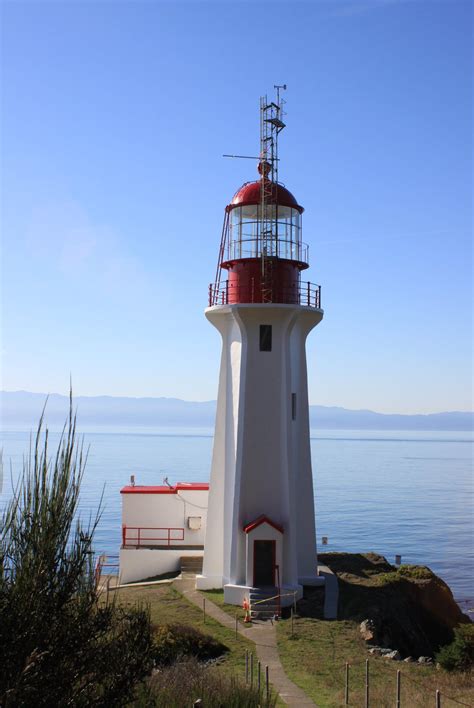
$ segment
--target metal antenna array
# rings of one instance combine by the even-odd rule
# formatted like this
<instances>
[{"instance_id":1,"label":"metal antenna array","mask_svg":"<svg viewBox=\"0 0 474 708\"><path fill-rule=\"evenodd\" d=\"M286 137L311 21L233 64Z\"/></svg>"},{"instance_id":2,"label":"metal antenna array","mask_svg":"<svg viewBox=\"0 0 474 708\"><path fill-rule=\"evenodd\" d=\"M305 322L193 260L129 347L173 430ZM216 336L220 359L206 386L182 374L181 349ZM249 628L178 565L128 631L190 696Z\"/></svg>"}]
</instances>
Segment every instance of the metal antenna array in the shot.
<instances>
[{"instance_id":1,"label":"metal antenna array","mask_svg":"<svg viewBox=\"0 0 474 708\"><path fill-rule=\"evenodd\" d=\"M285 126L282 119L284 102L280 97L280 90L286 90L286 85L274 85L277 92L276 102L268 102L267 96L261 97L260 102L260 156L259 171L261 175L260 233L261 243L262 285L262 302L271 302L273 285L273 256L277 256L278 228L278 218L276 201L278 178L278 135ZM276 204L272 210L272 202Z\"/></svg>"},{"instance_id":2,"label":"metal antenna array","mask_svg":"<svg viewBox=\"0 0 474 708\"><path fill-rule=\"evenodd\" d=\"M282 118L284 114L283 107L285 102L280 96L281 90L286 90L287 85L273 85L276 90L276 102L268 102L267 96L260 97L260 156L224 154L223 157L232 158L258 160L258 167L261 178L261 201L258 218L258 224L261 248L262 278L262 302L272 302L272 290L273 260L270 256L277 256L278 226L278 208L275 203L274 215L271 208L273 193L277 196L278 172L278 135L285 126ZM214 288L214 292L218 292L220 287L221 265L223 259L229 231L229 215L226 211L221 238Z\"/></svg>"}]
</instances>

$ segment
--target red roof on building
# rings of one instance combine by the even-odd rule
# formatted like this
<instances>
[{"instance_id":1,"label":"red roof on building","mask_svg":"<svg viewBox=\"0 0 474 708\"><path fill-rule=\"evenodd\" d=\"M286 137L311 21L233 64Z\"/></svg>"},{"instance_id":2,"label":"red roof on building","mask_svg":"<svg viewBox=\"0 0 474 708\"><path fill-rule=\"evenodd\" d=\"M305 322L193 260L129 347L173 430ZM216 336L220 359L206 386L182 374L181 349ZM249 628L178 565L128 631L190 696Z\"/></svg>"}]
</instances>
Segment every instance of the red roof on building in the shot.
<instances>
[{"instance_id":1,"label":"red roof on building","mask_svg":"<svg viewBox=\"0 0 474 708\"><path fill-rule=\"evenodd\" d=\"M124 487L120 490L120 494L176 494L180 491L205 491L209 490L209 483L186 483L180 482L173 486L134 485L129 485Z\"/></svg>"},{"instance_id":2,"label":"red roof on building","mask_svg":"<svg viewBox=\"0 0 474 708\"><path fill-rule=\"evenodd\" d=\"M248 533L262 524L266 523L283 534L284 530L281 525L274 522L265 515L261 515L256 519L252 522L243 527L244 532Z\"/></svg>"},{"instance_id":3,"label":"red roof on building","mask_svg":"<svg viewBox=\"0 0 474 708\"><path fill-rule=\"evenodd\" d=\"M227 209L229 211L238 206L257 205L261 203L261 180L246 183L237 191ZM301 213L305 210L300 206L291 192L282 185L268 182L267 182L271 188L271 195L266 199L268 203L281 205L297 209Z\"/></svg>"}]
</instances>

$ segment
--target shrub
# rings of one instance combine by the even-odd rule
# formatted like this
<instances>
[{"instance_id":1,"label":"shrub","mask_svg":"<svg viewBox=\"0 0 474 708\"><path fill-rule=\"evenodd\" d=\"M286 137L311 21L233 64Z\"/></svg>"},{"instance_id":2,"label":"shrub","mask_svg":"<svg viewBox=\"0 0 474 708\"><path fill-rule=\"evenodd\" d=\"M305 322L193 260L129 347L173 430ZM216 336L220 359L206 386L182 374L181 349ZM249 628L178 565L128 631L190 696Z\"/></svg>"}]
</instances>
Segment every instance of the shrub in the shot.
<instances>
[{"instance_id":1,"label":"shrub","mask_svg":"<svg viewBox=\"0 0 474 708\"><path fill-rule=\"evenodd\" d=\"M99 515L85 528L77 517L79 494L86 458L76 440L76 423L71 403L69 418L55 454L49 458L48 431L43 432L43 419L40 420L33 450L24 465L23 478L0 519L0 706L122 706L133 693L136 683L150 673L152 666L152 634L148 611L140 608L123 609L113 606L99 606L94 575L92 542Z\"/></svg>"},{"instance_id":2,"label":"shrub","mask_svg":"<svg viewBox=\"0 0 474 708\"><path fill-rule=\"evenodd\" d=\"M418 580L430 580L435 577L431 570L425 566L402 564L398 569L399 574L408 578Z\"/></svg>"},{"instance_id":3,"label":"shrub","mask_svg":"<svg viewBox=\"0 0 474 708\"><path fill-rule=\"evenodd\" d=\"M437 662L447 671L465 671L471 668L474 663L474 624L464 624L454 629L455 638L451 643L442 647L435 657Z\"/></svg>"},{"instance_id":4,"label":"shrub","mask_svg":"<svg viewBox=\"0 0 474 708\"><path fill-rule=\"evenodd\" d=\"M156 627L154 641L154 660L157 665L169 665L181 657L191 656L200 661L206 661L215 659L227 652L228 648L213 637L192 627L178 624L169 624Z\"/></svg>"},{"instance_id":5,"label":"shrub","mask_svg":"<svg viewBox=\"0 0 474 708\"><path fill-rule=\"evenodd\" d=\"M251 708L265 707L272 708L276 705L275 697L271 694L270 701L266 701L263 691L259 692L256 687L251 687L240 682L234 677L226 676L212 668L200 664L195 658L188 658L155 672L152 678L140 689L139 694L134 704L135 708L182 708L186 706L192 706L196 700L201 699L205 708Z\"/></svg>"}]
</instances>

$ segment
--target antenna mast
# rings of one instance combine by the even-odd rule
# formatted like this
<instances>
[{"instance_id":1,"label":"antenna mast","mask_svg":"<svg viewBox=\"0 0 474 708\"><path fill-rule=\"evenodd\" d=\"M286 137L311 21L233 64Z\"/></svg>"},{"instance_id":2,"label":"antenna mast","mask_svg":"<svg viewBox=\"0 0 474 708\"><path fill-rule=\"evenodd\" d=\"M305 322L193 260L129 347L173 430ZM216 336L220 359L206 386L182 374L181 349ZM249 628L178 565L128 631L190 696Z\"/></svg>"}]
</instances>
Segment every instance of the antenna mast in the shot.
<instances>
[{"instance_id":1,"label":"antenna mast","mask_svg":"<svg viewBox=\"0 0 474 708\"><path fill-rule=\"evenodd\" d=\"M278 218L276 201L278 180L278 135L285 126L282 119L284 101L280 97L280 90L286 90L286 84L282 85L274 85L276 92L276 102L268 102L267 95L260 98L260 156L259 171L261 175L261 198L259 222L261 245L262 281L262 296L263 302L272 302L272 273L273 261L271 257L278 256ZM272 202L276 204L272 211Z\"/></svg>"}]
</instances>

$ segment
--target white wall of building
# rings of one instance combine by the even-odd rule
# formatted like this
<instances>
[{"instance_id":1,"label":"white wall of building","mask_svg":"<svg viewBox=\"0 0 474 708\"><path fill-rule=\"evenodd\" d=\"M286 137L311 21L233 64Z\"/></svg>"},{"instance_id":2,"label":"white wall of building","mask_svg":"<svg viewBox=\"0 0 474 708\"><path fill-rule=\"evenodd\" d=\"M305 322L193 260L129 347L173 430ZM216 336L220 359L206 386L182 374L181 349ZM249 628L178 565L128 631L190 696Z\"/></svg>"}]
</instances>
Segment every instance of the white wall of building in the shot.
<instances>
[{"instance_id":1,"label":"white wall of building","mask_svg":"<svg viewBox=\"0 0 474 708\"><path fill-rule=\"evenodd\" d=\"M183 555L190 556L202 557L203 551L198 551L188 550L184 551L176 550L157 550L145 548L138 549L132 548L121 548L120 553L120 582L124 584L128 583L137 582L159 575L166 573L177 572L180 570L180 559Z\"/></svg>"},{"instance_id":2,"label":"white wall of building","mask_svg":"<svg viewBox=\"0 0 474 708\"><path fill-rule=\"evenodd\" d=\"M140 527L142 536L154 537L167 536L167 532L153 531L146 531L147 527L167 529L167 528L184 529L184 540L177 540L182 534L178 532L170 532L173 544L204 546L207 517L208 490L180 490L175 493L166 494L145 492L147 488L143 487L144 493L139 492L138 486L132 493L122 493L122 525L127 527L127 545L133 545L132 539L138 537L138 532L132 527ZM201 517L201 528L196 530L189 529L189 517ZM166 541L143 541L145 545L163 545Z\"/></svg>"},{"instance_id":3,"label":"white wall of building","mask_svg":"<svg viewBox=\"0 0 474 708\"><path fill-rule=\"evenodd\" d=\"M243 527L263 514L284 528L281 569L282 585L298 587L300 577L309 578L317 573L313 488L310 456L305 341L310 330L322 320L322 310L286 304L240 304L217 306L206 309L206 316L222 335L222 352L213 458L211 471L208 522L202 575L196 580L199 588L221 587L225 585L244 586L247 582L246 539ZM259 351L260 324L272 325L272 352ZM292 419L292 393L296 393L297 415Z\"/></svg>"}]
</instances>

